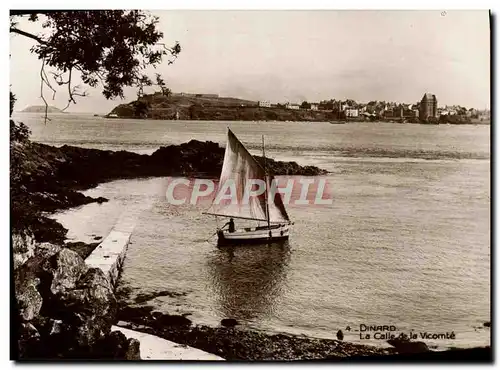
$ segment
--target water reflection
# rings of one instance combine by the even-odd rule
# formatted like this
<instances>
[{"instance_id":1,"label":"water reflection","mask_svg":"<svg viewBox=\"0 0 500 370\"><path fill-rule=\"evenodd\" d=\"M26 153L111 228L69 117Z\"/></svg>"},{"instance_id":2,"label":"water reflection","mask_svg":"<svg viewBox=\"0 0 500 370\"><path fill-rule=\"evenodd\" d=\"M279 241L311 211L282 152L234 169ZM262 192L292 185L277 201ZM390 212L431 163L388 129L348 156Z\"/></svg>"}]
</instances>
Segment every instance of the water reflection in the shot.
<instances>
[{"instance_id":1,"label":"water reflection","mask_svg":"<svg viewBox=\"0 0 500 370\"><path fill-rule=\"evenodd\" d=\"M211 281L211 288L215 295L220 315L225 318L233 318L241 322L247 322L266 317L273 313L275 302L285 287L285 283L290 257L290 248L288 242L279 244L227 247L216 250L210 257L208 261L208 268Z\"/></svg>"}]
</instances>

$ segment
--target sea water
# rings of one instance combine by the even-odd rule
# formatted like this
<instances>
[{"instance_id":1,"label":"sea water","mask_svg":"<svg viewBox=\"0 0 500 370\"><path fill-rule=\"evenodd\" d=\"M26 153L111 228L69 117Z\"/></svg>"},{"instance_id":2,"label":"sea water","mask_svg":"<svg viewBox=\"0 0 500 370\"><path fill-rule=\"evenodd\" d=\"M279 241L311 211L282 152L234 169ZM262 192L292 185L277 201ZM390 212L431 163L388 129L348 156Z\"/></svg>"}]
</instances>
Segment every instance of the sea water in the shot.
<instances>
[{"instance_id":1,"label":"sea water","mask_svg":"<svg viewBox=\"0 0 500 370\"><path fill-rule=\"evenodd\" d=\"M86 191L85 195L106 197L111 201L101 204L91 204L59 213L55 217L69 229L68 238L89 242L132 218L135 226L120 283L121 288L129 291L128 303L133 303L138 295L164 291L169 292L143 303L167 313L189 313L194 323L216 326L224 318L235 318L245 327L274 332L285 332L333 339L340 328L344 333L344 340L385 346L387 337L401 332L414 334L434 348L490 345L490 331L482 325L490 316L490 127L380 123L351 123L340 125L325 123L161 121L106 119L88 115L54 114L46 125L38 114L18 114L16 118L31 127L33 140L58 146L66 144L93 148L151 153L162 145L177 144L191 140L211 140L224 145L228 126L253 153L260 154L262 135L266 135L266 155L278 160L295 161L302 165L314 165L330 171L327 177L333 198L332 204L319 206L289 205L287 210L294 223L289 242L283 246L238 247L231 250L218 249L213 234L217 225L214 218L202 215L208 204L172 206L165 201L166 178L155 178L112 181ZM237 228L245 223L237 220Z\"/></svg>"}]
</instances>

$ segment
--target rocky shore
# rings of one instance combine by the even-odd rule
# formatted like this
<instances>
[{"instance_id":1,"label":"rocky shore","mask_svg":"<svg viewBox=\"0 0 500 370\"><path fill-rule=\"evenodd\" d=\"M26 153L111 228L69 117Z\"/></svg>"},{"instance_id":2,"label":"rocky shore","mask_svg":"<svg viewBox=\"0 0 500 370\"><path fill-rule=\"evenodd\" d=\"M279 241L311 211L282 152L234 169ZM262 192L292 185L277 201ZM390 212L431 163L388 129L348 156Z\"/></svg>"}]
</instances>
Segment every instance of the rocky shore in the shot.
<instances>
[{"instance_id":1,"label":"rocky shore","mask_svg":"<svg viewBox=\"0 0 500 370\"><path fill-rule=\"evenodd\" d=\"M11 214L14 224L30 224L37 241L63 243L67 230L57 223L40 212L52 212L82 205L93 202L107 202L106 198L93 198L84 195L78 191L94 187L103 182L119 179L160 176L183 176L217 178L221 170L225 150L216 143L193 140L184 144L161 147L149 156L125 151L109 151L69 146L56 147L32 142L11 143L11 178L15 186L11 187L11 198L13 206ZM294 162L281 162L267 159L266 164L268 169L277 175L304 175L308 176L325 174L325 171L313 166L301 166ZM262 162L262 157L255 158Z\"/></svg>"},{"instance_id":2,"label":"rocky shore","mask_svg":"<svg viewBox=\"0 0 500 370\"><path fill-rule=\"evenodd\" d=\"M219 327L194 326L188 318L183 316L163 314L152 310L151 306L142 306L138 307L124 307L118 314L119 326L155 335L168 340L200 349L217 355L229 361L265 361L270 360L287 361L331 358L333 360L353 356L387 355L397 352L391 348L385 349L354 344L337 340L322 339L284 334L268 334L259 331L242 329L229 320Z\"/></svg>"},{"instance_id":3,"label":"rocky shore","mask_svg":"<svg viewBox=\"0 0 500 370\"><path fill-rule=\"evenodd\" d=\"M14 342L11 346L11 357L18 360L67 359L140 359L139 344L135 339L128 340L121 332L110 330L116 318L117 304L113 287L100 269L90 267L85 264L83 256L72 250L56 244L36 242L30 233L17 230L12 236L12 243L14 264L12 278L15 298L11 307L11 326Z\"/></svg>"},{"instance_id":4,"label":"rocky shore","mask_svg":"<svg viewBox=\"0 0 500 370\"><path fill-rule=\"evenodd\" d=\"M151 155L141 155L124 151L116 152L65 146L59 148L31 142L25 137L13 139L11 134L11 229L13 300L11 310L13 342L11 348L11 358L27 360L56 359L109 359L140 360L140 348L138 340L126 338L120 331L110 330L117 320L118 305L113 286L100 269L87 266L85 259L99 243L65 243L67 230L56 221L48 217L52 212L93 202L104 202L108 199L87 197L79 192L103 182L118 179L157 176L181 176L218 177L222 165L224 150L215 143L194 141L177 146L162 147ZM295 163L276 162L268 159L267 164L277 174L312 175L325 173L316 167L302 167Z\"/></svg>"},{"instance_id":5,"label":"rocky shore","mask_svg":"<svg viewBox=\"0 0 500 370\"><path fill-rule=\"evenodd\" d=\"M492 352L490 347L467 349L457 349L445 351L432 351L422 342L414 342L402 337L388 342L392 347L384 348L345 342L341 340L325 339L285 334L271 334L260 331L241 328L235 320L225 318L218 327L211 327L200 325L195 325L185 316L164 314L153 310L151 306L126 306L118 311L118 326L153 335L178 343L197 348L219 356L229 361L305 361L354 362L434 362L438 361L451 362L490 362L492 358Z\"/></svg>"}]
</instances>

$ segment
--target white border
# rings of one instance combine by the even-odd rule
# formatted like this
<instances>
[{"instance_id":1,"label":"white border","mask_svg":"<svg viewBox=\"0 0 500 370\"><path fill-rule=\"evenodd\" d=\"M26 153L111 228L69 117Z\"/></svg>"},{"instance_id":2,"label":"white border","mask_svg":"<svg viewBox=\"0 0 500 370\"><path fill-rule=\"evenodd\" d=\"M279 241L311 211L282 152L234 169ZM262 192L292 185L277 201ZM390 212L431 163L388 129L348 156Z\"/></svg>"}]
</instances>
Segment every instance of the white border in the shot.
<instances>
[{"instance_id":1,"label":"white border","mask_svg":"<svg viewBox=\"0 0 500 370\"><path fill-rule=\"evenodd\" d=\"M8 6L2 14L2 21L7 22L9 8L25 9L34 8L60 9L77 8L84 9L137 8L154 10L165 9L430 9L491 9L496 15L496 29L499 27L498 10L495 2L491 1L479 0L468 2L454 0L442 1L434 1L424 0L416 2L366 1L355 0L345 1L310 0L301 2L293 1L252 0L236 1L232 0L204 2L197 0L172 1L164 2L144 0L140 2L123 0L103 1L90 0L82 2L68 4L67 0L61 1L40 2L30 1L7 1ZM5 87L2 94L4 103L1 107L3 115L6 119L2 127L1 137L4 141L2 146L0 156L2 182L2 209L1 228L2 238L5 242L3 247L1 296L4 303L1 307L3 320L6 324L9 316L9 301L8 296L10 287L9 264L9 252L10 238L8 205L9 197L9 161L8 122L7 98L8 92ZM8 359L10 355L9 350L10 341L8 332L4 331L1 337L3 354L2 358ZM4 61L9 65L8 55L9 41L7 32L2 32L1 37ZM9 71L6 67L1 69L2 86L7 87L9 79ZM496 167L498 160L496 153L492 153L492 160ZM495 35L495 49L498 49L498 30ZM105 367L102 365L89 365L89 367L96 368ZM197 368L199 364L181 366ZM498 341L494 350L498 356ZM499 267L498 252L495 264ZM495 229L499 230L497 221L495 219ZM495 99L495 109L497 106L498 99ZM495 278L495 287L499 286ZM492 120L496 122L497 114ZM9 366L15 366L11 361ZM494 69L498 66L497 62Z\"/></svg>"}]
</instances>

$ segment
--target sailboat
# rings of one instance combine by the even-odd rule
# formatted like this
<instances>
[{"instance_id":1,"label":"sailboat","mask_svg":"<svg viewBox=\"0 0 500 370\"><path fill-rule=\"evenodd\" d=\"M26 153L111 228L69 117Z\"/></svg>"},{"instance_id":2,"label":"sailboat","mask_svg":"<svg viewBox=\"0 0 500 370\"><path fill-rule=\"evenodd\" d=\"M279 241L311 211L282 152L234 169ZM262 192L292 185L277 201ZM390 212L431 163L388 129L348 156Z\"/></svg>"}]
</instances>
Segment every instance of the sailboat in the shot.
<instances>
[{"instance_id":1,"label":"sailboat","mask_svg":"<svg viewBox=\"0 0 500 370\"><path fill-rule=\"evenodd\" d=\"M209 210L203 214L215 216L217 221L217 217L240 219L266 223L262 226L249 227L232 230L223 230L217 226L218 246L245 244L261 244L278 242L288 240L291 222L279 193L275 191L273 196L270 183L275 179L273 175L267 173L265 162L264 137L262 137L262 148L264 160L263 168L228 127L227 141L224 159L219 181L219 189ZM250 197L242 202L242 194L251 180L262 180L266 185L266 189L261 196ZM222 184L231 183L235 184L237 199L220 199L227 189Z\"/></svg>"}]
</instances>

